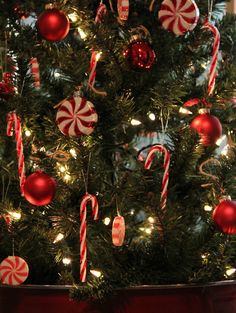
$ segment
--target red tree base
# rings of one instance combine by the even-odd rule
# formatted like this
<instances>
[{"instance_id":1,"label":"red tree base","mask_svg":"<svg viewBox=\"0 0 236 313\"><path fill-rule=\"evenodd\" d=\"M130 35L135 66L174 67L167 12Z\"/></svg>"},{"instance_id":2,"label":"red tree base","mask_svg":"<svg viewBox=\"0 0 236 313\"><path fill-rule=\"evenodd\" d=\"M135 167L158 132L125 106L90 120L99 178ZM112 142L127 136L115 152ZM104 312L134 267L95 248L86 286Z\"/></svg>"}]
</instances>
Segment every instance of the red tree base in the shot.
<instances>
[{"instance_id":1,"label":"red tree base","mask_svg":"<svg viewBox=\"0 0 236 313\"><path fill-rule=\"evenodd\" d=\"M22 286L16 287L0 286L0 312L3 313L158 313L236 313L236 282L228 281L206 285L196 286L181 285L169 286L143 286L119 290L116 296L101 305L90 303L92 302L76 302L69 299L69 288L62 286Z\"/></svg>"}]
</instances>

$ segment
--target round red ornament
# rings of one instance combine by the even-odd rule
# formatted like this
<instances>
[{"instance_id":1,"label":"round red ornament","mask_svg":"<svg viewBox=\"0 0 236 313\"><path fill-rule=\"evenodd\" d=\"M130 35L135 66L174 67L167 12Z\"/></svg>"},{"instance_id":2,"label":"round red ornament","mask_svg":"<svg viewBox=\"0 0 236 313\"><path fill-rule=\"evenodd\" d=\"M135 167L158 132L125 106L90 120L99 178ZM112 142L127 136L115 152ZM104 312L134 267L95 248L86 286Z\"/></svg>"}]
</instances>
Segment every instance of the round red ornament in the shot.
<instances>
[{"instance_id":1,"label":"round red ornament","mask_svg":"<svg viewBox=\"0 0 236 313\"><path fill-rule=\"evenodd\" d=\"M220 204L214 209L213 214L212 216L215 223L223 233L231 235L235 235L236 233L236 202L228 199L220 202Z\"/></svg>"},{"instance_id":2,"label":"round red ornament","mask_svg":"<svg viewBox=\"0 0 236 313\"><path fill-rule=\"evenodd\" d=\"M200 109L200 114L193 119L190 125L190 127L197 131L197 132L201 138L199 142L205 146L207 146L214 145L219 138L221 137L222 133L222 127L220 122L218 118L205 112L205 110L201 111Z\"/></svg>"},{"instance_id":3,"label":"round red ornament","mask_svg":"<svg viewBox=\"0 0 236 313\"><path fill-rule=\"evenodd\" d=\"M41 171L36 171L36 172L27 177L26 181L24 185L24 195L27 201L34 205L39 206L43 206L49 204L53 199L55 194L56 188L56 183L54 179L45 173Z\"/></svg>"},{"instance_id":4,"label":"round red ornament","mask_svg":"<svg viewBox=\"0 0 236 313\"><path fill-rule=\"evenodd\" d=\"M2 261L0 265L0 279L3 284L14 285L19 285L24 282L27 278L29 273L29 270L28 265L25 260L17 256L9 256Z\"/></svg>"},{"instance_id":5,"label":"round red ornament","mask_svg":"<svg viewBox=\"0 0 236 313\"><path fill-rule=\"evenodd\" d=\"M155 52L149 43L145 41L140 40L138 41L131 42L127 49L123 52L123 54L127 60L128 60L132 67L136 69L147 70L151 69L154 63L156 57Z\"/></svg>"},{"instance_id":6,"label":"round red ornament","mask_svg":"<svg viewBox=\"0 0 236 313\"><path fill-rule=\"evenodd\" d=\"M48 9L41 13L38 18L37 23L37 28L40 35L45 39L49 41L59 41L64 39L67 35L69 31L70 27L70 23L68 18L63 11L59 10L55 8L51 8L53 9Z\"/></svg>"},{"instance_id":7,"label":"round red ornament","mask_svg":"<svg viewBox=\"0 0 236 313\"><path fill-rule=\"evenodd\" d=\"M3 75L3 80L4 81L0 82L0 97L6 98L11 95L14 95L15 91L15 88L12 81L12 74L8 72L4 72Z\"/></svg>"}]
</instances>

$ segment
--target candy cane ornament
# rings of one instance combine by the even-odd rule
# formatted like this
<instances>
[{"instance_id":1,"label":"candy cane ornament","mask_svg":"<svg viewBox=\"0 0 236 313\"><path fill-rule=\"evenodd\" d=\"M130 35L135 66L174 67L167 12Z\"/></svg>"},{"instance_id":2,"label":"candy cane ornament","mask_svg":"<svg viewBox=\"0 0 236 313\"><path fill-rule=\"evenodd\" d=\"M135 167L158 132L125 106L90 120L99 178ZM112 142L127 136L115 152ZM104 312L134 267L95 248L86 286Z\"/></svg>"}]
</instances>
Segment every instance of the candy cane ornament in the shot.
<instances>
[{"instance_id":1,"label":"candy cane ornament","mask_svg":"<svg viewBox=\"0 0 236 313\"><path fill-rule=\"evenodd\" d=\"M30 63L31 67L31 71L34 83L34 87L37 89L41 88L40 87L40 75L39 64L37 58L31 58Z\"/></svg>"},{"instance_id":2,"label":"candy cane ornament","mask_svg":"<svg viewBox=\"0 0 236 313\"><path fill-rule=\"evenodd\" d=\"M97 11L95 19L95 23L101 23L105 14L107 13L107 9L105 3L104 5L102 1L101 1L97 9Z\"/></svg>"},{"instance_id":3,"label":"candy cane ornament","mask_svg":"<svg viewBox=\"0 0 236 313\"><path fill-rule=\"evenodd\" d=\"M23 145L21 127L21 121L19 116L14 112L10 112L7 116L7 136L13 136L13 125L15 129L15 132L16 146L18 161L18 170L20 185L21 194L24 195L24 191L23 190L26 179L25 172L25 165L24 160Z\"/></svg>"},{"instance_id":4,"label":"candy cane ornament","mask_svg":"<svg viewBox=\"0 0 236 313\"><path fill-rule=\"evenodd\" d=\"M214 40L212 53L212 57L211 61L209 77L208 88L208 96L209 96L213 93L215 85L216 74L216 70L219 52L220 40L220 34L217 28L207 19L203 27L208 29L213 32L214 36Z\"/></svg>"},{"instance_id":5,"label":"candy cane ornament","mask_svg":"<svg viewBox=\"0 0 236 313\"><path fill-rule=\"evenodd\" d=\"M94 220L98 220L98 205L97 198L93 195L86 193L82 199L80 207L80 219L81 223L80 228L80 278L81 282L85 282L86 281L87 267L87 252L86 239L87 225L86 221L87 211L87 206L88 202L91 202L92 208L92 215Z\"/></svg>"},{"instance_id":6,"label":"candy cane ornament","mask_svg":"<svg viewBox=\"0 0 236 313\"><path fill-rule=\"evenodd\" d=\"M95 82L96 74L96 70L97 62L100 56L100 55L97 51L93 51L91 56L90 63L90 73L88 81L88 85L93 87Z\"/></svg>"},{"instance_id":7,"label":"candy cane ornament","mask_svg":"<svg viewBox=\"0 0 236 313\"><path fill-rule=\"evenodd\" d=\"M96 75L96 71L97 61L98 61L100 57L100 53L97 51L92 51L92 53L90 61L90 73L88 81L88 85L89 87L93 87L95 82ZM97 12L95 19L95 23L97 24L102 22L103 17L107 12L106 6L101 2L98 7Z\"/></svg>"},{"instance_id":8,"label":"candy cane ornament","mask_svg":"<svg viewBox=\"0 0 236 313\"><path fill-rule=\"evenodd\" d=\"M169 152L164 146L160 145L155 145L149 149L146 159L144 167L146 169L150 169L154 155L155 153L160 152L164 154L164 173L162 181L162 187L160 203L160 207L163 211L164 210L166 205L167 199L167 190L169 179L169 174L170 158L170 154Z\"/></svg>"}]
</instances>

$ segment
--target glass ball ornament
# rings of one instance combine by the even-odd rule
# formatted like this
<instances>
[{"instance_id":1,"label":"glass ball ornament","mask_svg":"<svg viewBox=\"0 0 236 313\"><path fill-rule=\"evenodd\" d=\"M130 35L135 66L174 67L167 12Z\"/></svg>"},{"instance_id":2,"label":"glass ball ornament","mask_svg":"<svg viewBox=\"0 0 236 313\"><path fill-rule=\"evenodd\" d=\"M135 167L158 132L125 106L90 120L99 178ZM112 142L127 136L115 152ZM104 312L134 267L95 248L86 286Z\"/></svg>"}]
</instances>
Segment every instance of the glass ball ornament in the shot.
<instances>
[{"instance_id":1,"label":"glass ball ornament","mask_svg":"<svg viewBox=\"0 0 236 313\"><path fill-rule=\"evenodd\" d=\"M43 38L51 42L63 40L67 35L69 31L70 27L70 23L68 18L62 10L59 10L55 8L50 8L52 9L47 9L39 15L36 25L39 33Z\"/></svg>"},{"instance_id":2,"label":"glass ball ornament","mask_svg":"<svg viewBox=\"0 0 236 313\"><path fill-rule=\"evenodd\" d=\"M236 201L232 201L228 199L221 201L218 206L217 205L213 212L212 217L215 223L218 227L223 233L231 235L235 235L236 233Z\"/></svg>"},{"instance_id":3,"label":"glass ball ornament","mask_svg":"<svg viewBox=\"0 0 236 313\"><path fill-rule=\"evenodd\" d=\"M130 43L126 50L123 53L124 57L127 59L130 64L134 69L143 70L150 70L152 67L154 63L156 56L155 52L151 46L147 41L139 40L138 41L134 41Z\"/></svg>"},{"instance_id":4,"label":"glass ball ornament","mask_svg":"<svg viewBox=\"0 0 236 313\"><path fill-rule=\"evenodd\" d=\"M218 139L222 136L222 126L218 118L210 114L200 110L200 114L193 119L190 124L190 127L196 131L199 134L200 138L200 143L205 146L207 146L214 145Z\"/></svg>"},{"instance_id":5,"label":"glass ball ornament","mask_svg":"<svg viewBox=\"0 0 236 313\"><path fill-rule=\"evenodd\" d=\"M36 171L36 172L27 177L26 181L24 185L24 196L27 201L32 204L38 206L43 206L48 204L53 200L56 190L56 183L54 179L45 173L41 171Z\"/></svg>"}]
</instances>

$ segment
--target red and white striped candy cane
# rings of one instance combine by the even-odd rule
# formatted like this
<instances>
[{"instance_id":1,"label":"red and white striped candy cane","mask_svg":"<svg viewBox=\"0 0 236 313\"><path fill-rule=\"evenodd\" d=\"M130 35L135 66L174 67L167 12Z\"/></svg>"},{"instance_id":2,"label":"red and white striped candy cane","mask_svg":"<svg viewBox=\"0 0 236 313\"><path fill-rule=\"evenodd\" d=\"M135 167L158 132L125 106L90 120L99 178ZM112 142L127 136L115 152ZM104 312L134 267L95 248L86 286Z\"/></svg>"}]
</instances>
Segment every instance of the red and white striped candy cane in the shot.
<instances>
[{"instance_id":1,"label":"red and white striped candy cane","mask_svg":"<svg viewBox=\"0 0 236 313\"><path fill-rule=\"evenodd\" d=\"M89 87L93 87L95 82L96 74L96 70L97 62L99 58L99 52L95 51L92 51L92 53L90 61L90 73L88 81L88 85ZM98 7L97 12L95 19L95 23L101 23L104 15L107 11L106 6L101 2Z\"/></svg>"},{"instance_id":2,"label":"red and white striped candy cane","mask_svg":"<svg viewBox=\"0 0 236 313\"><path fill-rule=\"evenodd\" d=\"M117 3L117 7L119 18L121 21L125 21L128 20L129 10L129 0L118 0Z\"/></svg>"},{"instance_id":3,"label":"red and white striped candy cane","mask_svg":"<svg viewBox=\"0 0 236 313\"><path fill-rule=\"evenodd\" d=\"M97 11L95 19L95 23L101 23L104 15L107 13L107 9L105 3L104 5L102 1L101 1L97 9Z\"/></svg>"},{"instance_id":4,"label":"red and white striped candy cane","mask_svg":"<svg viewBox=\"0 0 236 313\"><path fill-rule=\"evenodd\" d=\"M80 207L80 223L81 221L80 230L80 278L81 282L85 282L86 281L87 267L87 255L86 236L87 226L86 222L87 208L87 203L91 201L92 207L92 211L93 219L96 220L98 219L98 205L97 198L93 195L86 193L82 199Z\"/></svg>"},{"instance_id":5,"label":"red and white striped candy cane","mask_svg":"<svg viewBox=\"0 0 236 313\"><path fill-rule=\"evenodd\" d=\"M146 159L144 167L146 169L150 169L154 155L155 153L160 152L164 154L164 173L162 181L162 189L161 193L160 206L162 210L165 208L167 200L167 190L169 179L169 174L170 158L170 154L169 152L164 146L160 145L155 145L149 149Z\"/></svg>"},{"instance_id":6,"label":"red and white striped candy cane","mask_svg":"<svg viewBox=\"0 0 236 313\"><path fill-rule=\"evenodd\" d=\"M40 87L40 75L39 64L37 58L31 58L30 62L31 66L31 72L33 77L34 83L34 87L37 89L41 88Z\"/></svg>"},{"instance_id":7,"label":"red and white striped candy cane","mask_svg":"<svg viewBox=\"0 0 236 313\"><path fill-rule=\"evenodd\" d=\"M207 28L212 31L214 35L214 39L212 55L211 63L210 68L210 72L208 86L208 95L211 95L213 92L215 85L216 74L216 70L218 58L220 42L220 34L217 28L211 23L210 24L208 18L204 24L204 28Z\"/></svg>"},{"instance_id":8,"label":"red and white striped candy cane","mask_svg":"<svg viewBox=\"0 0 236 313\"><path fill-rule=\"evenodd\" d=\"M22 137L21 126L21 122L19 116L14 112L9 112L7 116L7 136L12 136L13 134L13 126L14 124L15 132L16 146L18 161L18 171L20 183L20 187L21 193L23 196L24 194L23 188L25 183L26 178L25 173L25 166L24 161L23 146Z\"/></svg>"},{"instance_id":9,"label":"red and white striped candy cane","mask_svg":"<svg viewBox=\"0 0 236 313\"><path fill-rule=\"evenodd\" d=\"M88 81L88 85L91 86L93 86L95 82L96 74L96 69L98 57L98 53L97 51L93 51L91 56L90 63L90 73Z\"/></svg>"}]
</instances>

